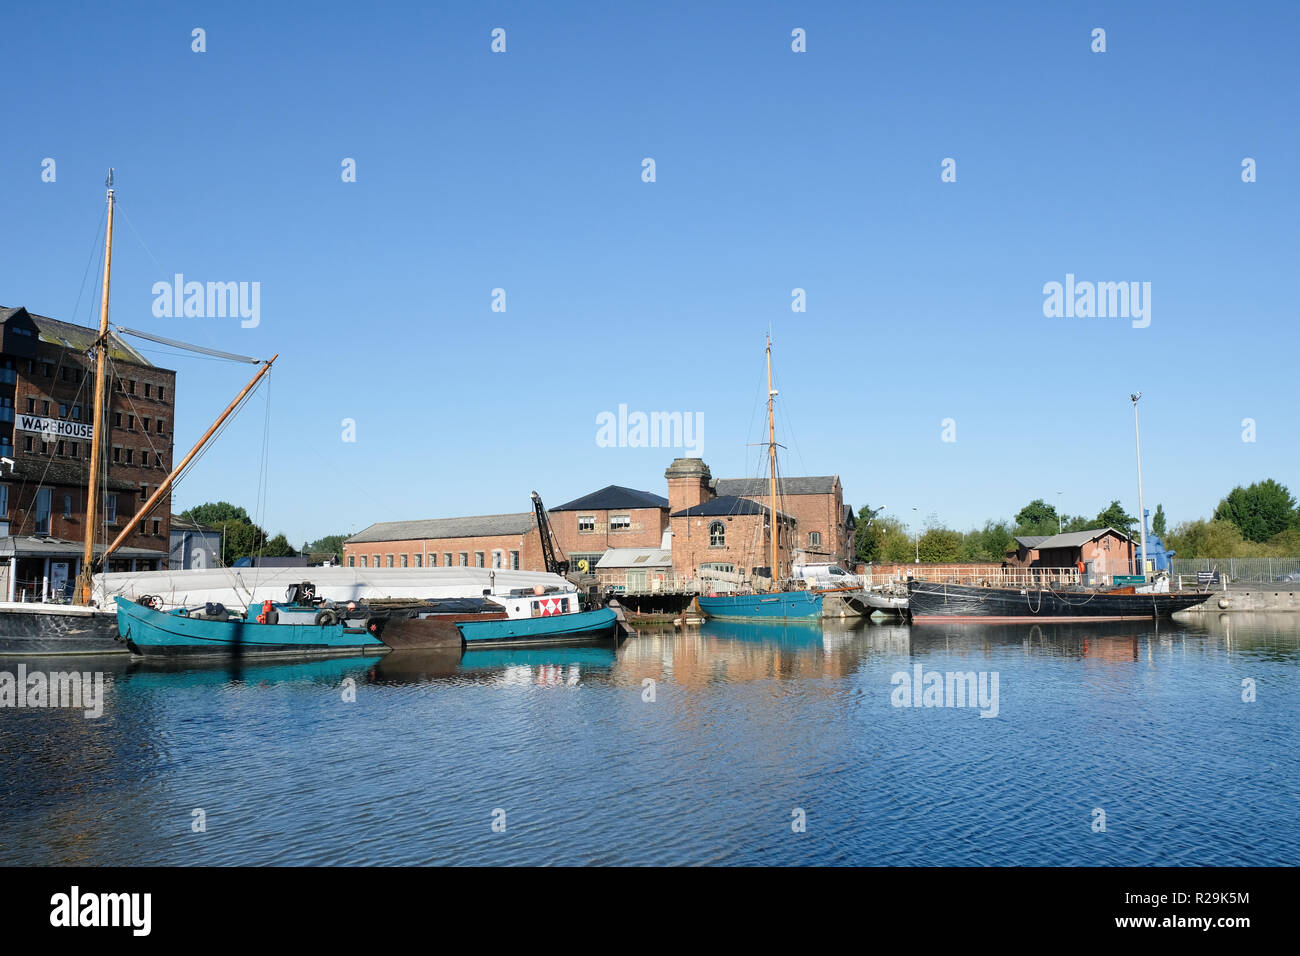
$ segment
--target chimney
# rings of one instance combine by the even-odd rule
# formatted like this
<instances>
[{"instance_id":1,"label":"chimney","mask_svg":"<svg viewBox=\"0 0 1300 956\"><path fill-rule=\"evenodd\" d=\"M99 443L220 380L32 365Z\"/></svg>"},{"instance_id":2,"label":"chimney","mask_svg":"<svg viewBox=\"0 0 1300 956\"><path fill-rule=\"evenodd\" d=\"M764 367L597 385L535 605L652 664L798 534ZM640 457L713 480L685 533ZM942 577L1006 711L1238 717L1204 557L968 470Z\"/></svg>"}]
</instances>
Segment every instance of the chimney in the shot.
<instances>
[{"instance_id":1,"label":"chimney","mask_svg":"<svg viewBox=\"0 0 1300 956\"><path fill-rule=\"evenodd\" d=\"M711 474L707 465L700 458L679 458L674 460L665 473L668 486L669 510L670 515L677 512L703 503L715 497L710 486Z\"/></svg>"}]
</instances>

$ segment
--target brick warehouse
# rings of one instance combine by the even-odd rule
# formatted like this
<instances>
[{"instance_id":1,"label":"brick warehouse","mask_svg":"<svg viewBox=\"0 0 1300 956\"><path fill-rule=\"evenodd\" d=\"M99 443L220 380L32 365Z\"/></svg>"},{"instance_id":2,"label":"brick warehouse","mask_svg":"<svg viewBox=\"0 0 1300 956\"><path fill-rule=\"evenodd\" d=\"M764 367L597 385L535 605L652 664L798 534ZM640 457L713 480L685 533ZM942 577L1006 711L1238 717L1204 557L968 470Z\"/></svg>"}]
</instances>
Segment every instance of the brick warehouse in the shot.
<instances>
[{"instance_id":1,"label":"brick warehouse","mask_svg":"<svg viewBox=\"0 0 1300 956\"><path fill-rule=\"evenodd\" d=\"M712 479L708 466L698 458L676 459L665 472L669 497L614 484L547 510L557 550L577 573L594 573L600 558L609 551L630 548L672 550L674 573L685 579L694 579L700 566L749 571L770 564L768 481L760 479ZM515 514L376 523L344 542L344 565L355 567L402 567L473 566L542 570L541 542L533 513ZM784 574L788 574L792 562L844 562L850 557L855 522L851 508L845 506L839 476L779 479L778 508Z\"/></svg>"},{"instance_id":2,"label":"brick warehouse","mask_svg":"<svg viewBox=\"0 0 1300 956\"><path fill-rule=\"evenodd\" d=\"M0 459L0 516L0 595L10 599L70 596L83 558L93 410L94 361L89 353L99 331L30 313L22 307L0 309ZM172 468L175 372L156 367L112 332L109 340L102 469L107 491L95 540L100 549L123 530L126 523ZM171 502L169 495L144 519L109 561L108 571L163 568L169 548Z\"/></svg>"}]
</instances>

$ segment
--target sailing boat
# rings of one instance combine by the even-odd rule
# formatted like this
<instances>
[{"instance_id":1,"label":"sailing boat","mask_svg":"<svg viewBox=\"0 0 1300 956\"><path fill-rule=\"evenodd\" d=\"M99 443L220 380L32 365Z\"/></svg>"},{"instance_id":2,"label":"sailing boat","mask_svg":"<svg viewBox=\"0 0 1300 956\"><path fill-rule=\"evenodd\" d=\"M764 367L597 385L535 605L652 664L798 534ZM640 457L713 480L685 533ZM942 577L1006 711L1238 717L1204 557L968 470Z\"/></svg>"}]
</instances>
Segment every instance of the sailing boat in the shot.
<instances>
[{"instance_id":1,"label":"sailing boat","mask_svg":"<svg viewBox=\"0 0 1300 956\"><path fill-rule=\"evenodd\" d=\"M109 335L109 304L115 195L111 168L106 182L108 203L99 334L95 341L95 368L92 428L83 560L75 591L75 604L12 602L0 604L0 655L41 655L130 653L125 641L119 637L117 609L96 607L93 600L93 576L95 568L107 566L109 555L121 548L137 523L146 517L171 489L176 478L270 369L278 355L267 361L234 356L138 332L132 333L171 345L263 366L187 455L148 498L112 543L101 547L97 557L95 538L101 481L100 469L103 435L106 429L105 385Z\"/></svg>"},{"instance_id":2,"label":"sailing boat","mask_svg":"<svg viewBox=\"0 0 1300 956\"><path fill-rule=\"evenodd\" d=\"M772 387L770 334L766 342L769 440L768 445L770 496L768 531L770 541L772 590L745 594L701 595L696 599L700 610L707 617L724 620L747 620L773 622L821 619L823 598L821 593L810 590L780 590L780 527L784 517L777 509L777 448L774 419L774 399L778 393Z\"/></svg>"}]
</instances>

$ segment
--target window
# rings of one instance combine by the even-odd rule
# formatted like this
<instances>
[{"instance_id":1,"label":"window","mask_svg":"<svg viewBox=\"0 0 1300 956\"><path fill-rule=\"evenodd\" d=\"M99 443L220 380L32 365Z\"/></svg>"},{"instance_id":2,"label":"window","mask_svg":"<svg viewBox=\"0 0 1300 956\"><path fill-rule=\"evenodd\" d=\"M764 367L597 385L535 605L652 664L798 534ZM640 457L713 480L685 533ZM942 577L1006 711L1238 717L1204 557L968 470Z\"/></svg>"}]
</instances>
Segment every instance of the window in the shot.
<instances>
[{"instance_id":1,"label":"window","mask_svg":"<svg viewBox=\"0 0 1300 956\"><path fill-rule=\"evenodd\" d=\"M127 415L127 431L135 431L135 415Z\"/></svg>"},{"instance_id":2,"label":"window","mask_svg":"<svg viewBox=\"0 0 1300 956\"><path fill-rule=\"evenodd\" d=\"M53 373L53 363L46 361L42 363L42 373L44 377L52 377Z\"/></svg>"},{"instance_id":3,"label":"window","mask_svg":"<svg viewBox=\"0 0 1300 956\"><path fill-rule=\"evenodd\" d=\"M405 568L408 566L408 555L403 553L400 557L400 567Z\"/></svg>"},{"instance_id":4,"label":"window","mask_svg":"<svg viewBox=\"0 0 1300 956\"><path fill-rule=\"evenodd\" d=\"M73 420L79 421L81 417L81 405L72 405L72 416Z\"/></svg>"},{"instance_id":5,"label":"window","mask_svg":"<svg viewBox=\"0 0 1300 956\"><path fill-rule=\"evenodd\" d=\"M714 521L709 526L709 547L726 547L726 534L724 521Z\"/></svg>"},{"instance_id":6,"label":"window","mask_svg":"<svg viewBox=\"0 0 1300 956\"><path fill-rule=\"evenodd\" d=\"M112 461L115 463L119 463L121 460L121 453L122 449L118 446L114 446L112 450Z\"/></svg>"},{"instance_id":7,"label":"window","mask_svg":"<svg viewBox=\"0 0 1300 956\"><path fill-rule=\"evenodd\" d=\"M360 567L364 568L367 567L367 556L363 555L360 558Z\"/></svg>"},{"instance_id":8,"label":"window","mask_svg":"<svg viewBox=\"0 0 1300 956\"><path fill-rule=\"evenodd\" d=\"M164 388L161 386L157 386L157 399L161 402L164 398Z\"/></svg>"},{"instance_id":9,"label":"window","mask_svg":"<svg viewBox=\"0 0 1300 956\"><path fill-rule=\"evenodd\" d=\"M69 409L68 405L65 403L59 403L59 418L67 418Z\"/></svg>"},{"instance_id":10,"label":"window","mask_svg":"<svg viewBox=\"0 0 1300 956\"><path fill-rule=\"evenodd\" d=\"M56 445L56 456L63 457L65 453L65 445L63 440L59 440Z\"/></svg>"},{"instance_id":11,"label":"window","mask_svg":"<svg viewBox=\"0 0 1300 956\"><path fill-rule=\"evenodd\" d=\"M130 395L136 395L136 380L128 380L128 386L127 390Z\"/></svg>"},{"instance_id":12,"label":"window","mask_svg":"<svg viewBox=\"0 0 1300 956\"><path fill-rule=\"evenodd\" d=\"M24 438L24 451L30 453L33 449L33 438L29 436Z\"/></svg>"},{"instance_id":13,"label":"window","mask_svg":"<svg viewBox=\"0 0 1300 956\"><path fill-rule=\"evenodd\" d=\"M156 433L162 435L160 434L165 434L165 421L162 419L156 419Z\"/></svg>"},{"instance_id":14,"label":"window","mask_svg":"<svg viewBox=\"0 0 1300 956\"><path fill-rule=\"evenodd\" d=\"M0 517L8 517L9 492L9 485L0 485Z\"/></svg>"},{"instance_id":15,"label":"window","mask_svg":"<svg viewBox=\"0 0 1300 956\"><path fill-rule=\"evenodd\" d=\"M140 463L142 467L149 467L149 453L147 449L140 449Z\"/></svg>"},{"instance_id":16,"label":"window","mask_svg":"<svg viewBox=\"0 0 1300 956\"><path fill-rule=\"evenodd\" d=\"M436 553L429 553L428 558L428 566L433 567L437 565L437 557Z\"/></svg>"},{"instance_id":17,"label":"window","mask_svg":"<svg viewBox=\"0 0 1300 956\"><path fill-rule=\"evenodd\" d=\"M392 553L385 556L386 560L385 566L391 569L394 565Z\"/></svg>"},{"instance_id":18,"label":"window","mask_svg":"<svg viewBox=\"0 0 1300 956\"><path fill-rule=\"evenodd\" d=\"M142 502L147 500L148 496L148 484L142 482L139 486L139 497ZM128 457L131 451L128 448Z\"/></svg>"},{"instance_id":19,"label":"window","mask_svg":"<svg viewBox=\"0 0 1300 956\"><path fill-rule=\"evenodd\" d=\"M155 537L160 535L160 519L154 518L152 521L152 533Z\"/></svg>"},{"instance_id":20,"label":"window","mask_svg":"<svg viewBox=\"0 0 1300 956\"><path fill-rule=\"evenodd\" d=\"M448 567L452 566L452 553L444 553L443 557L444 559L444 566Z\"/></svg>"},{"instance_id":21,"label":"window","mask_svg":"<svg viewBox=\"0 0 1300 956\"><path fill-rule=\"evenodd\" d=\"M70 456L74 458L78 458L80 449L79 447L79 443L73 441L70 446Z\"/></svg>"},{"instance_id":22,"label":"window","mask_svg":"<svg viewBox=\"0 0 1300 956\"><path fill-rule=\"evenodd\" d=\"M615 532L622 531L628 531L631 527L630 515L612 515L610 518L610 530Z\"/></svg>"},{"instance_id":23,"label":"window","mask_svg":"<svg viewBox=\"0 0 1300 956\"><path fill-rule=\"evenodd\" d=\"M41 488L37 490L36 501L35 533L39 535L50 535L51 500L52 493L50 488Z\"/></svg>"},{"instance_id":24,"label":"window","mask_svg":"<svg viewBox=\"0 0 1300 956\"><path fill-rule=\"evenodd\" d=\"M133 449L127 448L125 451L125 463L129 465L133 464L133 459L134 453Z\"/></svg>"},{"instance_id":25,"label":"window","mask_svg":"<svg viewBox=\"0 0 1300 956\"><path fill-rule=\"evenodd\" d=\"M162 459L160 453L155 453L154 458L154 466L159 468L163 467Z\"/></svg>"},{"instance_id":26,"label":"window","mask_svg":"<svg viewBox=\"0 0 1300 956\"><path fill-rule=\"evenodd\" d=\"M822 536L820 532L809 532L808 542L809 548L821 548Z\"/></svg>"},{"instance_id":27,"label":"window","mask_svg":"<svg viewBox=\"0 0 1300 956\"><path fill-rule=\"evenodd\" d=\"M595 521L594 516L578 516L578 533L594 533L595 527Z\"/></svg>"},{"instance_id":28,"label":"window","mask_svg":"<svg viewBox=\"0 0 1300 956\"><path fill-rule=\"evenodd\" d=\"M144 388L144 397L147 398L151 397L151 386L149 383L145 383Z\"/></svg>"},{"instance_id":29,"label":"window","mask_svg":"<svg viewBox=\"0 0 1300 956\"><path fill-rule=\"evenodd\" d=\"M27 407L27 411L29 414L35 412L35 397L28 397L26 400Z\"/></svg>"},{"instance_id":30,"label":"window","mask_svg":"<svg viewBox=\"0 0 1300 956\"><path fill-rule=\"evenodd\" d=\"M110 524L115 524L117 520L117 513L118 497L115 493L106 497L106 522Z\"/></svg>"},{"instance_id":31,"label":"window","mask_svg":"<svg viewBox=\"0 0 1300 956\"><path fill-rule=\"evenodd\" d=\"M418 568L422 566L422 554L417 553L413 557L414 567Z\"/></svg>"},{"instance_id":32,"label":"window","mask_svg":"<svg viewBox=\"0 0 1300 956\"><path fill-rule=\"evenodd\" d=\"M150 422L150 418L146 417L141 418L142 431L147 433L149 430Z\"/></svg>"},{"instance_id":33,"label":"window","mask_svg":"<svg viewBox=\"0 0 1300 956\"><path fill-rule=\"evenodd\" d=\"M468 566L468 552L459 552L459 566L463 567Z\"/></svg>"},{"instance_id":34,"label":"window","mask_svg":"<svg viewBox=\"0 0 1300 956\"><path fill-rule=\"evenodd\" d=\"M347 559L347 567L355 567L355 556L349 555Z\"/></svg>"},{"instance_id":35,"label":"window","mask_svg":"<svg viewBox=\"0 0 1300 956\"><path fill-rule=\"evenodd\" d=\"M519 551L513 549L510 553L510 564L509 566L511 570L519 570Z\"/></svg>"},{"instance_id":36,"label":"window","mask_svg":"<svg viewBox=\"0 0 1300 956\"><path fill-rule=\"evenodd\" d=\"M500 550L494 550L492 553L492 568L497 569L503 568L504 564L504 553Z\"/></svg>"},{"instance_id":37,"label":"window","mask_svg":"<svg viewBox=\"0 0 1300 956\"><path fill-rule=\"evenodd\" d=\"M43 400L42 405L43 410L41 414L48 416L50 412L50 400Z\"/></svg>"},{"instance_id":38,"label":"window","mask_svg":"<svg viewBox=\"0 0 1300 956\"><path fill-rule=\"evenodd\" d=\"M114 427L122 427L122 414L119 412L115 412L113 416L113 423Z\"/></svg>"},{"instance_id":39,"label":"window","mask_svg":"<svg viewBox=\"0 0 1300 956\"><path fill-rule=\"evenodd\" d=\"M484 552L478 550L475 554L475 567L482 568L485 566L484 559Z\"/></svg>"}]
</instances>

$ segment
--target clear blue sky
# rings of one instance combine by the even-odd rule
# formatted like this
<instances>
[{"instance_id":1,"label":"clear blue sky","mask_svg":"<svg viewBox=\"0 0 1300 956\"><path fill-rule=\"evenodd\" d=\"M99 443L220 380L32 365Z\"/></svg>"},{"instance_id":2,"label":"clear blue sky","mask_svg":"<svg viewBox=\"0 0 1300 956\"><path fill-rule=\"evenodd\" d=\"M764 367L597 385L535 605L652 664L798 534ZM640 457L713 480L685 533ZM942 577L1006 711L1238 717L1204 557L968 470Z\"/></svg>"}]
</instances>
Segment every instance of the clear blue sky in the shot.
<instances>
[{"instance_id":1,"label":"clear blue sky","mask_svg":"<svg viewBox=\"0 0 1300 956\"><path fill-rule=\"evenodd\" d=\"M1161 501L1173 522L1205 515L1232 485L1270 476L1299 488L1296 260L1300 6L1292 3L744 4L224 4L6 5L0 23L9 56L0 102L7 146L0 155L0 303L90 325L97 321L94 273L81 283L103 209L104 171L117 167L119 205L112 320L229 351L282 356L273 375L266 525L295 542L384 520L526 510L534 487L553 505L613 482L659 492L674 450L597 447L595 416L619 407L704 414L703 456L718 476L758 474L764 331L773 330L787 474L841 474L848 503L930 514L957 528L1011 514L1036 495L1091 516L1116 497L1137 513L1130 390L1141 389L1147 507ZM259 397L177 492L176 510L221 497L255 510L265 407ZM261 282L261 325L216 318L154 318L152 284L179 271L192 280ZM1150 328L1119 319L1044 318L1042 285L1065 278L1152 283ZM187 448L248 376L248 369L149 350L151 359L178 369L177 449ZM792 288L807 289L807 313L790 311ZM507 53L489 51L494 27L507 30ZM939 181L944 157L957 160L957 183ZM1241 182L1242 158L1257 160L1258 182ZM206 29L207 53L191 52L192 28ZM807 53L790 51L793 28L807 30ZM357 160L357 183L340 181L344 157ZM42 158L57 160L57 182L41 182ZM1092 28L1106 29L1106 53L1090 51ZM657 182L641 182L642 158L655 158ZM1241 441L1243 417L1257 420L1257 442ZM357 442L342 442L342 419L356 419ZM942 419L955 419L957 442L941 442ZM507 312L490 311L495 287L506 289Z\"/></svg>"}]
</instances>

